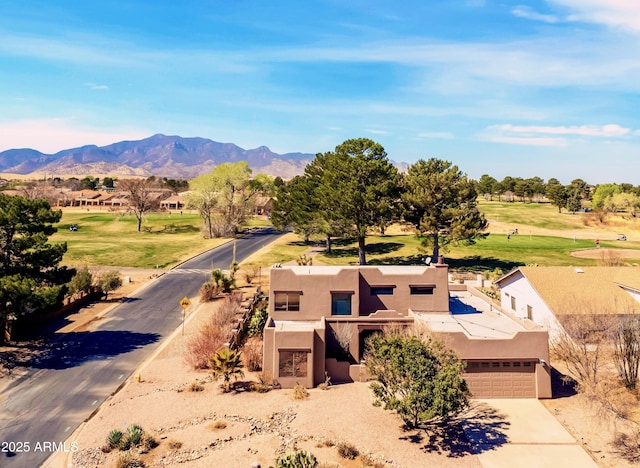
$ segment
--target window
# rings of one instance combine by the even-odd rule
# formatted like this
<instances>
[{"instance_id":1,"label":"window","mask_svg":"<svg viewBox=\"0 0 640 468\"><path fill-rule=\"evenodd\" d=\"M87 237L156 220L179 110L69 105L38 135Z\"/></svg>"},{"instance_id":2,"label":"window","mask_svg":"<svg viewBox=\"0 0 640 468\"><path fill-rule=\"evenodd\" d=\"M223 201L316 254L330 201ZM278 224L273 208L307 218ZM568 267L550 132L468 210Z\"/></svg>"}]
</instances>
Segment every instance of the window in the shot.
<instances>
[{"instance_id":1,"label":"window","mask_svg":"<svg viewBox=\"0 0 640 468\"><path fill-rule=\"evenodd\" d=\"M511 296L511 308L514 312L516 309L516 298L513 296Z\"/></svg>"},{"instance_id":2,"label":"window","mask_svg":"<svg viewBox=\"0 0 640 468\"><path fill-rule=\"evenodd\" d=\"M509 362L503 362L502 365L504 367L510 367L511 365L511 363Z\"/></svg>"},{"instance_id":3,"label":"window","mask_svg":"<svg viewBox=\"0 0 640 468\"><path fill-rule=\"evenodd\" d=\"M513 365L513 367L521 367L521 363L519 362L514 362Z\"/></svg>"},{"instance_id":4,"label":"window","mask_svg":"<svg viewBox=\"0 0 640 468\"><path fill-rule=\"evenodd\" d=\"M532 362L525 362L523 363L524 367L532 367Z\"/></svg>"},{"instance_id":5,"label":"window","mask_svg":"<svg viewBox=\"0 0 640 468\"><path fill-rule=\"evenodd\" d=\"M308 352L304 351L297 351L279 350L279 377L307 377L307 358Z\"/></svg>"},{"instance_id":6,"label":"window","mask_svg":"<svg viewBox=\"0 0 640 468\"><path fill-rule=\"evenodd\" d=\"M410 286L410 294L413 295L433 295L434 290L435 286L431 285L419 286L421 285L413 285L415 286Z\"/></svg>"},{"instance_id":7,"label":"window","mask_svg":"<svg viewBox=\"0 0 640 468\"><path fill-rule=\"evenodd\" d=\"M527 319L532 320L532 314L533 310L532 306L528 305L527 306Z\"/></svg>"},{"instance_id":8,"label":"window","mask_svg":"<svg viewBox=\"0 0 640 468\"><path fill-rule=\"evenodd\" d=\"M274 311L300 311L300 292L274 292Z\"/></svg>"},{"instance_id":9,"label":"window","mask_svg":"<svg viewBox=\"0 0 640 468\"><path fill-rule=\"evenodd\" d=\"M351 315L351 300L353 293L349 292L332 292L331 315Z\"/></svg>"},{"instance_id":10,"label":"window","mask_svg":"<svg viewBox=\"0 0 640 468\"><path fill-rule=\"evenodd\" d=\"M492 362L492 367L500 367L500 362Z\"/></svg>"},{"instance_id":11,"label":"window","mask_svg":"<svg viewBox=\"0 0 640 468\"><path fill-rule=\"evenodd\" d=\"M371 295L393 295L395 286L372 286L371 289Z\"/></svg>"}]
</instances>

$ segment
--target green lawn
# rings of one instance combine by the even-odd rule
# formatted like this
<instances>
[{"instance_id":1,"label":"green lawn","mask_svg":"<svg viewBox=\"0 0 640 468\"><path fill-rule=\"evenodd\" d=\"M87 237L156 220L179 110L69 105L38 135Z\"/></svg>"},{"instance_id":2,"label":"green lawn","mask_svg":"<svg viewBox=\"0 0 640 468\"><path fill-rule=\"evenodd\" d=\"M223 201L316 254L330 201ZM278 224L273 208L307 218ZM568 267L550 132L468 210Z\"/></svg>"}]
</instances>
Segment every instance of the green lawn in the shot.
<instances>
[{"instance_id":1,"label":"green lawn","mask_svg":"<svg viewBox=\"0 0 640 468\"><path fill-rule=\"evenodd\" d=\"M597 265L597 260L574 257L570 255L571 250L592 249L594 245L592 240L579 240L575 242L570 238L546 236L514 235L509 239L504 235L490 235L473 245L450 246L442 253L451 268L469 271L491 271L498 268L506 272L518 266L534 264L548 266L582 266ZM371 236L367 238L367 263L372 265L381 264L421 264L426 256L417 238L410 234L391 236ZM358 252L355 240L336 240L332 254L323 253L318 255L318 261L330 265L339 265L358 264ZM600 247L640 249L640 242L630 242L602 241Z\"/></svg>"},{"instance_id":2,"label":"green lawn","mask_svg":"<svg viewBox=\"0 0 640 468\"><path fill-rule=\"evenodd\" d=\"M479 209L485 216L489 220L512 224L514 228L518 227L521 232L525 231L519 227L526 226L532 226L540 228L564 230L580 230L585 228L582 222L582 218L580 214L572 214L565 211L558 213L558 208L548 203L518 203L520 202L507 203L480 201L478 205Z\"/></svg>"},{"instance_id":3,"label":"green lawn","mask_svg":"<svg viewBox=\"0 0 640 468\"><path fill-rule=\"evenodd\" d=\"M137 232L137 219L132 215L122 216L118 213L104 212L64 212L61 221L57 225L59 231L50 238L51 242L67 242L68 248L62 263L69 265L110 266L152 268L158 267L163 268L172 266L196 254L221 244L226 239L204 239L200 231L202 222L197 214L150 214L143 219L143 232ZM78 226L78 231L70 231L69 227L74 224Z\"/></svg>"}]
</instances>

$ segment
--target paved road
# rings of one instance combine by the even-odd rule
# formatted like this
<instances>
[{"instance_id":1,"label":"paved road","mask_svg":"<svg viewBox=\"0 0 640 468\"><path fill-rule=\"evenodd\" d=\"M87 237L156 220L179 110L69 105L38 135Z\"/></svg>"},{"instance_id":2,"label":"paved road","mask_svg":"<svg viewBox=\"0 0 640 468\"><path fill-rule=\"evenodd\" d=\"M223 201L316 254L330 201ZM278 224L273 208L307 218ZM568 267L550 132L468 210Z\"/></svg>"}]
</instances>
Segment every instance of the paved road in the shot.
<instances>
[{"instance_id":1,"label":"paved road","mask_svg":"<svg viewBox=\"0 0 640 468\"><path fill-rule=\"evenodd\" d=\"M233 241L185 262L161 277L109 313L107 320L93 331L65 334L56 342L49 354L34 362L26 375L0 395L0 468L32 468L40 465L55 451L76 449L69 442L65 447L60 444L112 393L127 379L144 358L158 346L160 342L180 325L182 317L179 301L183 296L196 297L201 284L209 277L212 268L228 268L232 261ZM235 240L236 260L241 261L282 234L269 229L264 229Z\"/></svg>"}]
</instances>

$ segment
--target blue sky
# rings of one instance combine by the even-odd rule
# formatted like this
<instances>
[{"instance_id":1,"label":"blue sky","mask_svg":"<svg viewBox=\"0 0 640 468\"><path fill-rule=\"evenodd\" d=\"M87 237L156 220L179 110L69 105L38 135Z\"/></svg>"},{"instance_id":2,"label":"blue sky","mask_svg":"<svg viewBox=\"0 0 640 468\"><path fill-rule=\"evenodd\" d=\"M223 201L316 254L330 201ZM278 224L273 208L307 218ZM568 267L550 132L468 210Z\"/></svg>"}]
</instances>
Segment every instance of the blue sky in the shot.
<instances>
[{"instance_id":1,"label":"blue sky","mask_svg":"<svg viewBox=\"0 0 640 468\"><path fill-rule=\"evenodd\" d=\"M452 162L474 179L481 175L558 178L565 184L578 177L590 183L621 182L640 184L640 3L636 0L561 0L519 1L467 0L417 1L340 0L272 1L164 0L0 1L0 149L31 147L47 153L86 144L103 145L122 140L144 138L155 133L204 137L249 148L265 145L277 152L325 152L349 138L366 137L383 144L391 160L409 162L434 156Z\"/></svg>"}]
</instances>

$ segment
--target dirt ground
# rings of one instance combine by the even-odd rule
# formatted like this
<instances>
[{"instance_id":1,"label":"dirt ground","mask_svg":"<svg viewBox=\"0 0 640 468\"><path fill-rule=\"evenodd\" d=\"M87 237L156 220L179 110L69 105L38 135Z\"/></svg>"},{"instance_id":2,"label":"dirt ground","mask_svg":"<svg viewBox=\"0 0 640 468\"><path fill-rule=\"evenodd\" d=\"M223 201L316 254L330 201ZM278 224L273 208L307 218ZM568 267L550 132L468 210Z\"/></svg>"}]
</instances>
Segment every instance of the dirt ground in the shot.
<instances>
[{"instance_id":1,"label":"dirt ground","mask_svg":"<svg viewBox=\"0 0 640 468\"><path fill-rule=\"evenodd\" d=\"M292 390L277 390L266 393L236 392L223 394L218 382L213 382L208 372L191 370L183 361L185 345L212 313L214 305L194 305L187 318L184 336L177 333L140 367L140 383L134 374L123 389L105 402L99 412L70 437L81 449L69 460L64 457L51 459L46 466L100 467L114 466L120 455L118 451L104 453L101 449L110 430L124 430L134 422L156 436L161 445L140 457L150 466L174 466L197 467L228 466L249 467L255 462L264 467L272 466L279 453L295 448L311 450L325 466L353 468L367 466L404 467L432 466L445 467L480 467L476 448L436 439L421 431L405 432L397 415L374 406L366 383L331 386L328 390L312 389L307 400L294 400ZM614 427L578 395L544 401L551 412L583 446L599 465L605 467L622 467L631 466L612 453L609 444ZM108 312L109 304L97 304L90 310L82 311L72 318L80 329L90 329L97 322L91 318ZM353 445L362 454L356 461L339 457L336 446L340 441ZM131 283L117 295L125 296L150 278L145 274L131 276ZM190 391L191 383L200 382L203 391ZM257 375L247 374L243 381L255 380Z\"/></svg>"},{"instance_id":2,"label":"dirt ground","mask_svg":"<svg viewBox=\"0 0 640 468\"><path fill-rule=\"evenodd\" d=\"M185 345L212 313L214 305L201 306L193 303L187 318L184 336L177 333L140 367L140 383L133 374L123 389L108 399L96 414L67 440L77 442L80 449L70 460L65 455L49 460L46 466L102 467L115 465L120 455L118 451L104 453L101 449L110 430L124 430L134 422L156 436L161 445L140 457L150 466L181 466L192 467L230 466L249 467L254 461L264 467L271 466L279 454L294 448L311 450L325 466L353 468L364 466L366 460L388 467L448 466L457 467L481 467L476 453L478 449L430 438L422 431L405 432L397 415L374 406L366 383L331 386L328 390L312 389L307 400L294 400L291 390L279 390L266 393L236 392L224 394L208 372L191 370L183 361ZM610 441L619 427L596 406L583 397L562 391L562 397L542 402L560 423L579 441L600 467L632 467L611 449ZM121 299L154 278L156 270L122 270L130 281L112 295L109 302L94 304L68 317L71 322L59 331L90 330ZM339 456L335 445L341 442L352 444L364 455L356 460L346 460ZM0 387L20 375L20 365L0 375ZM194 382L201 383L202 391L189 391ZM255 380L257 375L247 374L243 381Z\"/></svg>"}]
</instances>

